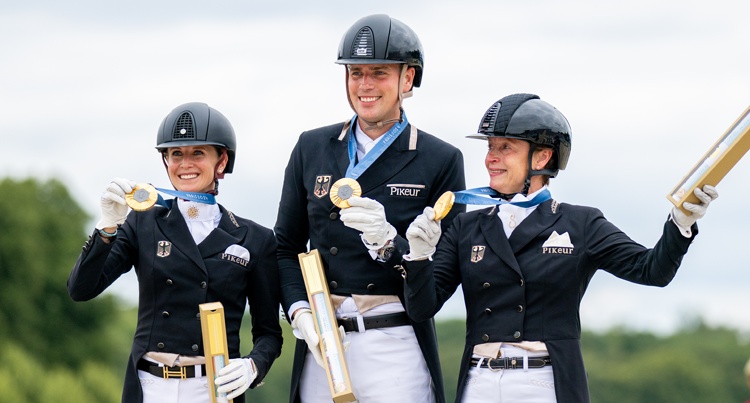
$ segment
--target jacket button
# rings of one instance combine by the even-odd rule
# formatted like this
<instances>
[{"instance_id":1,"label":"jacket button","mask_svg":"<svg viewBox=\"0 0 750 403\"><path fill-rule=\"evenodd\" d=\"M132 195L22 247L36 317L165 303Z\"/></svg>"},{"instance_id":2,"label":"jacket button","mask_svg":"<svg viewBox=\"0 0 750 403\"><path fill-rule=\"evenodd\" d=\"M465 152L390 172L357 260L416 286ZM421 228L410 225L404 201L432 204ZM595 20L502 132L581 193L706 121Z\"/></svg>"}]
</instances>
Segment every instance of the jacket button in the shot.
<instances>
[{"instance_id":1,"label":"jacket button","mask_svg":"<svg viewBox=\"0 0 750 403\"><path fill-rule=\"evenodd\" d=\"M376 287L375 284L370 283L370 284L367 285L367 290L371 292L375 290Z\"/></svg>"},{"instance_id":2,"label":"jacket button","mask_svg":"<svg viewBox=\"0 0 750 403\"><path fill-rule=\"evenodd\" d=\"M200 347L196 344L193 344L191 347L192 351L197 352L199 348Z\"/></svg>"},{"instance_id":3,"label":"jacket button","mask_svg":"<svg viewBox=\"0 0 750 403\"><path fill-rule=\"evenodd\" d=\"M520 279L520 285L522 288L525 284L524 279Z\"/></svg>"},{"instance_id":4,"label":"jacket button","mask_svg":"<svg viewBox=\"0 0 750 403\"><path fill-rule=\"evenodd\" d=\"M332 281L329 283L329 287L332 289L336 289L338 285L336 281Z\"/></svg>"},{"instance_id":5,"label":"jacket button","mask_svg":"<svg viewBox=\"0 0 750 403\"><path fill-rule=\"evenodd\" d=\"M514 338L519 339L521 336L521 332L519 331L515 331L513 335Z\"/></svg>"},{"instance_id":6,"label":"jacket button","mask_svg":"<svg viewBox=\"0 0 750 403\"><path fill-rule=\"evenodd\" d=\"M166 348L165 347L165 344L163 342L159 342L158 344L157 342L157 348L162 349Z\"/></svg>"},{"instance_id":7,"label":"jacket button","mask_svg":"<svg viewBox=\"0 0 750 403\"><path fill-rule=\"evenodd\" d=\"M206 281L202 281L200 284L201 288L204 289L207 287L207 283Z\"/></svg>"},{"instance_id":8,"label":"jacket button","mask_svg":"<svg viewBox=\"0 0 750 403\"><path fill-rule=\"evenodd\" d=\"M330 250L330 254L335 256L336 254L337 256L338 251L337 247L331 247Z\"/></svg>"},{"instance_id":9,"label":"jacket button","mask_svg":"<svg viewBox=\"0 0 750 403\"><path fill-rule=\"evenodd\" d=\"M486 282L485 282L482 287L486 289L490 287L490 283Z\"/></svg>"},{"instance_id":10,"label":"jacket button","mask_svg":"<svg viewBox=\"0 0 750 403\"><path fill-rule=\"evenodd\" d=\"M493 311L489 308L487 308L483 311L487 314L491 314L492 312Z\"/></svg>"},{"instance_id":11,"label":"jacket button","mask_svg":"<svg viewBox=\"0 0 750 403\"><path fill-rule=\"evenodd\" d=\"M333 212L329 214L330 221L331 220L336 220L338 218L338 214L335 212Z\"/></svg>"},{"instance_id":12,"label":"jacket button","mask_svg":"<svg viewBox=\"0 0 750 403\"><path fill-rule=\"evenodd\" d=\"M482 340L486 342L489 341L490 337L489 339L489 335L485 334L483 335L482 336Z\"/></svg>"},{"instance_id":13,"label":"jacket button","mask_svg":"<svg viewBox=\"0 0 750 403\"><path fill-rule=\"evenodd\" d=\"M162 314L162 315L164 318L168 318L170 315L171 314L167 311L163 311Z\"/></svg>"},{"instance_id":14,"label":"jacket button","mask_svg":"<svg viewBox=\"0 0 750 403\"><path fill-rule=\"evenodd\" d=\"M517 307L517 311L520 313L521 312L523 312L524 308L522 305L518 305Z\"/></svg>"},{"instance_id":15,"label":"jacket button","mask_svg":"<svg viewBox=\"0 0 750 403\"><path fill-rule=\"evenodd\" d=\"M196 319L198 320L202 319L200 317L200 313L197 313L196 315Z\"/></svg>"},{"instance_id":16,"label":"jacket button","mask_svg":"<svg viewBox=\"0 0 750 403\"><path fill-rule=\"evenodd\" d=\"M167 279L166 281L166 285L173 285L173 280L171 279Z\"/></svg>"}]
</instances>

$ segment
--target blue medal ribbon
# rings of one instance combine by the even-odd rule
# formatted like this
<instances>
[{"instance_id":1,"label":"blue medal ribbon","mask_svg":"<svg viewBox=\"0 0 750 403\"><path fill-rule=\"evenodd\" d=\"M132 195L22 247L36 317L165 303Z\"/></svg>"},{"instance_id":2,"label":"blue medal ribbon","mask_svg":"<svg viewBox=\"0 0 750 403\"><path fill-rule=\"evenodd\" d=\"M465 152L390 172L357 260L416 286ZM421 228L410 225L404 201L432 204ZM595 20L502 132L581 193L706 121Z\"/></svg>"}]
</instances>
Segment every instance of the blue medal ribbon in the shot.
<instances>
[{"instance_id":1,"label":"blue medal ribbon","mask_svg":"<svg viewBox=\"0 0 750 403\"><path fill-rule=\"evenodd\" d=\"M215 196L207 193L187 192L182 191L159 188L155 188L157 191L186 200L206 204L216 204ZM158 195L157 204L167 208L171 208L171 204L172 200L167 201L163 199L161 195Z\"/></svg>"},{"instance_id":2,"label":"blue medal ribbon","mask_svg":"<svg viewBox=\"0 0 750 403\"><path fill-rule=\"evenodd\" d=\"M455 194L455 203L471 205L494 205L509 204L525 208L538 205L552 198L548 189L546 188L529 201L510 202L502 199L493 199L492 196L499 196L500 193L489 187L481 187L454 192Z\"/></svg>"},{"instance_id":3,"label":"blue medal ribbon","mask_svg":"<svg viewBox=\"0 0 750 403\"><path fill-rule=\"evenodd\" d=\"M404 130L408 124L408 120L402 111L401 117L401 121L397 123L386 132L378 143L357 163L357 149L355 129L357 114L351 119L350 124L348 146L348 151L350 162L346 172L345 177L350 178L355 180L367 170L374 162L398 137Z\"/></svg>"}]
</instances>

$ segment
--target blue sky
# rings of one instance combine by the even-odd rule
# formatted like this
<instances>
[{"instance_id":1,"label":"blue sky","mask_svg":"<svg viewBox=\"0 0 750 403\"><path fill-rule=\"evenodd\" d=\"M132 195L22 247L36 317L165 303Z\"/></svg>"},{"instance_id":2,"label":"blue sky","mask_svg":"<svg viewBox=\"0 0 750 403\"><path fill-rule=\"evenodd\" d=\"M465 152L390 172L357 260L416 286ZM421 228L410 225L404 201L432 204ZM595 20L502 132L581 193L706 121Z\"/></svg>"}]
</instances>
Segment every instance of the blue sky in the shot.
<instances>
[{"instance_id":1,"label":"blue sky","mask_svg":"<svg viewBox=\"0 0 750 403\"><path fill-rule=\"evenodd\" d=\"M3 149L0 176L61 178L92 217L92 227L98 212L98 195L112 177L121 176L163 187L170 185L154 147L157 125L173 107L188 101L205 101L229 117L239 137L236 170L223 181L219 201L235 212L269 227L274 225L284 167L296 139L303 130L349 119L352 113L345 98L342 67L334 64L338 43L345 30L362 15L387 13L415 29L426 49L423 85L404 104L411 123L458 146L464 152L468 186L475 187L488 184L483 164L485 145L464 136L475 131L483 112L496 100L513 92L534 92L566 114L574 132L570 165L550 184L553 197L563 202L595 206L631 237L649 247L656 241L671 207L665 197L750 103L750 26L746 21L750 5L734 1L631 1L626 4L594 1L385 1L374 3L285 1L260 4L245 1L21 2L1 1L0 27L0 115ZM746 156L718 187L720 196L700 223L701 230L674 282L663 290L622 282L603 272L595 276L581 307L583 327L600 331L615 325L667 333L698 315L711 324L750 330L750 274L743 260L749 220L745 207L750 191L743 180L750 167ZM111 291L133 301L136 277L130 272ZM441 317L461 316L462 304L458 298L442 311Z\"/></svg>"}]
</instances>

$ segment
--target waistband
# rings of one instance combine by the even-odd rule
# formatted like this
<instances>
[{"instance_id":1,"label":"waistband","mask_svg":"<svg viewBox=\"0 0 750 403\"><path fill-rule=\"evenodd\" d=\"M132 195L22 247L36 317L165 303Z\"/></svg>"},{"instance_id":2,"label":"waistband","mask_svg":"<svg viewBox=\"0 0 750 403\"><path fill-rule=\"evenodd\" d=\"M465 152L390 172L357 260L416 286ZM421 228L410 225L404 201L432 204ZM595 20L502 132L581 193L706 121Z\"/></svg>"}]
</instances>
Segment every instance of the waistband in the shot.
<instances>
[{"instance_id":1,"label":"waistband","mask_svg":"<svg viewBox=\"0 0 750 403\"><path fill-rule=\"evenodd\" d=\"M408 316L405 312L398 312L396 313L388 314L366 317L360 316L349 318L341 318L337 319L338 325L343 327L346 332L363 332L369 329L383 328L410 325L411 323Z\"/></svg>"},{"instance_id":2,"label":"waistband","mask_svg":"<svg viewBox=\"0 0 750 403\"><path fill-rule=\"evenodd\" d=\"M150 373L150 374L164 379L175 378L184 379L205 376L206 372L205 365L182 366L165 366L142 359L137 362L137 369ZM196 372L196 368L200 367L200 376Z\"/></svg>"},{"instance_id":3,"label":"waistband","mask_svg":"<svg viewBox=\"0 0 750 403\"><path fill-rule=\"evenodd\" d=\"M486 359L472 358L470 363L472 367L487 368L494 371L505 369L524 369L524 357L500 357L502 358L490 359ZM541 368L552 365L551 359L548 355L544 357L528 357L528 368Z\"/></svg>"}]
</instances>

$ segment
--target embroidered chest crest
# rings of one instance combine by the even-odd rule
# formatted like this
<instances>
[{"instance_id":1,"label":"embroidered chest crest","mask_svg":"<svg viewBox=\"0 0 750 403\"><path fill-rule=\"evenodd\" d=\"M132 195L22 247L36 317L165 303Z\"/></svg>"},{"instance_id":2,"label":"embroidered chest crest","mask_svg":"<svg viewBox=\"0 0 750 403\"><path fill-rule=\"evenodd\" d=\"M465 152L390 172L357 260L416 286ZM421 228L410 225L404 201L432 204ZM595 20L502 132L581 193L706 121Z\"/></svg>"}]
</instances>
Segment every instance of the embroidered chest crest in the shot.
<instances>
[{"instance_id":1,"label":"embroidered chest crest","mask_svg":"<svg viewBox=\"0 0 750 403\"><path fill-rule=\"evenodd\" d=\"M483 245L474 245L476 246L472 246L471 255L470 261L473 263L476 263L482 260L484 256L484 254L486 247Z\"/></svg>"},{"instance_id":2,"label":"embroidered chest crest","mask_svg":"<svg viewBox=\"0 0 750 403\"><path fill-rule=\"evenodd\" d=\"M327 195L328 195L331 183L332 175L320 175L316 177L315 185L313 192L317 198L322 198Z\"/></svg>"}]
</instances>

